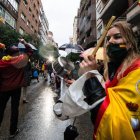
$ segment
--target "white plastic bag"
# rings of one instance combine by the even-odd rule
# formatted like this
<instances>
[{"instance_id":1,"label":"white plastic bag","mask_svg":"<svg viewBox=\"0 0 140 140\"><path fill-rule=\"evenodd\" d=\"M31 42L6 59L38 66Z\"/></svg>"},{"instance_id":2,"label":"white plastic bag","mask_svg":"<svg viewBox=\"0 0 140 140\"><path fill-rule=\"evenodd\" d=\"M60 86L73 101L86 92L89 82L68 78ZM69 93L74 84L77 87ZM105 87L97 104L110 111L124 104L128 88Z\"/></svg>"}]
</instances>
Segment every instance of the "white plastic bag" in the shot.
<instances>
[{"instance_id":1,"label":"white plastic bag","mask_svg":"<svg viewBox=\"0 0 140 140\"><path fill-rule=\"evenodd\" d=\"M105 97L102 98L91 105L88 105L84 100L85 97L83 92L82 89L85 82L88 78L88 75L93 73L98 79L99 81L102 85L104 88L104 81L102 75L101 76L97 70L93 70L88 72L83 75L72 84L70 86L65 92L63 95L54 106L53 108L54 112L56 115L60 120L64 120L78 116L83 114L95 107L101 102L103 101Z\"/></svg>"}]
</instances>

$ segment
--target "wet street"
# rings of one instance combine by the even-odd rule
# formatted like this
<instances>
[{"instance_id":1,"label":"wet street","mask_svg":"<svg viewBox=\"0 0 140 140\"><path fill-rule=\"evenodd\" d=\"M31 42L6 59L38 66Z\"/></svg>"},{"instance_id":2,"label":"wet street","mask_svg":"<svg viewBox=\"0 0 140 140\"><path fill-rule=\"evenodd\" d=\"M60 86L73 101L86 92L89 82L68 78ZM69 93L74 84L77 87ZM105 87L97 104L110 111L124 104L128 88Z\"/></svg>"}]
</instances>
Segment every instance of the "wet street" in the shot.
<instances>
[{"instance_id":1,"label":"wet street","mask_svg":"<svg viewBox=\"0 0 140 140\"><path fill-rule=\"evenodd\" d=\"M22 96L21 96L19 120L19 125L20 133L14 138L11 140L64 140L64 132L66 127L73 122L73 119L65 121L60 121L62 120L57 119L53 112L53 106L57 98L57 95L52 89L47 82L46 83L42 77L40 77L40 81L39 83L34 80L32 80L31 85L28 89L27 98L29 101L29 103L25 104L22 103ZM77 118L75 125L78 129L79 135L76 139L77 140L92 140L92 125L90 119L90 115L91 114L87 113L78 117ZM9 101L5 112L4 119L2 125L0 129L0 140L8 140L9 130L8 132L9 127L10 115L10 101Z\"/></svg>"}]
</instances>

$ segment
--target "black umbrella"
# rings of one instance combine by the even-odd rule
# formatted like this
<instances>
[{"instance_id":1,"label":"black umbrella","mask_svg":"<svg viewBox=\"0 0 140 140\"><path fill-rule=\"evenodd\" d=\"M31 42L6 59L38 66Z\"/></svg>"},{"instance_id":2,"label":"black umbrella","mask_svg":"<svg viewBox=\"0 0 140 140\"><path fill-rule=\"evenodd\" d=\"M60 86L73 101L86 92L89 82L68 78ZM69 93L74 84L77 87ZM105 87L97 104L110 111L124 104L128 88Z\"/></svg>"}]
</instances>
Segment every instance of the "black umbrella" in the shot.
<instances>
[{"instance_id":1,"label":"black umbrella","mask_svg":"<svg viewBox=\"0 0 140 140\"><path fill-rule=\"evenodd\" d=\"M75 128L74 124L76 120L76 119L75 117L73 124L68 126L69 127L66 127L64 134L64 140L75 140L75 139L79 134L76 127Z\"/></svg>"},{"instance_id":2,"label":"black umbrella","mask_svg":"<svg viewBox=\"0 0 140 140\"><path fill-rule=\"evenodd\" d=\"M58 48L60 49L58 50L63 50L67 52L68 54L72 52L74 53L78 53L84 51L84 50L80 45L76 44L64 44Z\"/></svg>"}]
</instances>

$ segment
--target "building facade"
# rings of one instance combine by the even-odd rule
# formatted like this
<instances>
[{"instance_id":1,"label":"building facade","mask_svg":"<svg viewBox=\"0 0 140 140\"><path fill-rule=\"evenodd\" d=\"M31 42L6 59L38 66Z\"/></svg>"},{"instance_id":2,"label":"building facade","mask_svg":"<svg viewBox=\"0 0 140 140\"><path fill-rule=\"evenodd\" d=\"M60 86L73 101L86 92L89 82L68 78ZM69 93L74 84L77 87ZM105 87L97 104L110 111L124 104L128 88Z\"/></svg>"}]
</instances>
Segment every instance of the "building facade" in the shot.
<instances>
[{"instance_id":1,"label":"building facade","mask_svg":"<svg viewBox=\"0 0 140 140\"><path fill-rule=\"evenodd\" d=\"M0 23L5 24L9 26L19 32L21 35L26 34L34 35L40 38L40 39L44 46L45 45L46 45L49 39L48 40L49 25L48 21L43 9L43 4L42 6L41 0L0 0Z\"/></svg>"},{"instance_id":2,"label":"building facade","mask_svg":"<svg viewBox=\"0 0 140 140\"><path fill-rule=\"evenodd\" d=\"M73 26L73 44L77 44L77 24L78 18L79 17L75 16Z\"/></svg>"},{"instance_id":3,"label":"building facade","mask_svg":"<svg viewBox=\"0 0 140 140\"><path fill-rule=\"evenodd\" d=\"M77 32L77 43L82 46L82 47L86 49L92 47L96 44L96 7L95 9L96 5L95 0L81 0L80 5L80 7L78 11L78 15L77 18L78 16Z\"/></svg>"},{"instance_id":4,"label":"building facade","mask_svg":"<svg viewBox=\"0 0 140 140\"><path fill-rule=\"evenodd\" d=\"M96 14L97 20L96 24L97 30L97 40L99 39L101 35L104 28L111 17L112 15L115 16L116 16L116 20L125 20L133 25L133 29L139 36L140 34L140 6L138 4L138 0L96 0Z\"/></svg>"},{"instance_id":5,"label":"building facade","mask_svg":"<svg viewBox=\"0 0 140 140\"><path fill-rule=\"evenodd\" d=\"M21 34L25 33L30 34L34 34L38 35L39 29L39 23L40 25L39 19L41 4L41 0L27 0L29 1L25 0L21 0L19 6L18 17L16 30L20 32Z\"/></svg>"},{"instance_id":6,"label":"building facade","mask_svg":"<svg viewBox=\"0 0 140 140\"><path fill-rule=\"evenodd\" d=\"M0 18L1 18L3 23L9 26L14 29L16 29L17 25L18 15L20 0L0 0Z\"/></svg>"},{"instance_id":7,"label":"building facade","mask_svg":"<svg viewBox=\"0 0 140 140\"><path fill-rule=\"evenodd\" d=\"M140 5L138 4L138 0L81 0L80 5L80 9L79 7L77 18L78 16L77 35L77 40L78 44L82 45L85 49L88 49L90 47L94 47L97 40L98 41L99 40L106 25L111 17L112 16L116 16L116 20L125 20L133 25L133 30L138 37L139 39L140 37Z\"/></svg>"},{"instance_id":8,"label":"building facade","mask_svg":"<svg viewBox=\"0 0 140 140\"><path fill-rule=\"evenodd\" d=\"M40 14L39 18L40 22L39 27L39 36L44 46L45 45L46 45L48 41L48 36L49 28L49 24L43 9L43 6L40 10Z\"/></svg>"}]
</instances>

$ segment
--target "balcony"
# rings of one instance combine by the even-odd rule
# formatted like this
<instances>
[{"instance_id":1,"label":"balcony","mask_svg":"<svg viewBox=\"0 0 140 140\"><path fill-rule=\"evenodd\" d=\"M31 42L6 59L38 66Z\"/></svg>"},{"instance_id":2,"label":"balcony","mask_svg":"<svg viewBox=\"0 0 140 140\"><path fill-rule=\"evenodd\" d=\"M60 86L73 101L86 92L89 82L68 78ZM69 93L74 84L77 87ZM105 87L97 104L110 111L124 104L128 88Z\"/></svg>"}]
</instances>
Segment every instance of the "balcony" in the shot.
<instances>
[{"instance_id":1,"label":"balcony","mask_svg":"<svg viewBox=\"0 0 140 140\"><path fill-rule=\"evenodd\" d=\"M85 34L83 32L79 37L79 42L83 42L84 38L85 38Z\"/></svg>"},{"instance_id":2,"label":"balcony","mask_svg":"<svg viewBox=\"0 0 140 140\"><path fill-rule=\"evenodd\" d=\"M96 6L92 4L92 6L91 4L88 8L88 16L92 14L93 10L93 9L97 9L94 7Z\"/></svg>"},{"instance_id":3,"label":"balcony","mask_svg":"<svg viewBox=\"0 0 140 140\"><path fill-rule=\"evenodd\" d=\"M126 18L127 16L127 21L132 23L133 24L139 23L140 15L140 7L136 1L127 11Z\"/></svg>"},{"instance_id":4,"label":"balcony","mask_svg":"<svg viewBox=\"0 0 140 140\"><path fill-rule=\"evenodd\" d=\"M87 38L86 39L84 43L83 42L83 47L87 49L93 47L95 45L96 41L96 39L94 35L92 35Z\"/></svg>"},{"instance_id":5,"label":"balcony","mask_svg":"<svg viewBox=\"0 0 140 140\"><path fill-rule=\"evenodd\" d=\"M84 19L81 24L79 26L79 30L80 32L84 32L85 26L85 24Z\"/></svg>"},{"instance_id":6,"label":"balcony","mask_svg":"<svg viewBox=\"0 0 140 140\"><path fill-rule=\"evenodd\" d=\"M16 20L18 17L18 13L8 0L0 0L0 4L12 15Z\"/></svg>"},{"instance_id":7,"label":"balcony","mask_svg":"<svg viewBox=\"0 0 140 140\"><path fill-rule=\"evenodd\" d=\"M91 28L91 21L90 21L86 24L85 28L85 32L89 31Z\"/></svg>"},{"instance_id":8,"label":"balcony","mask_svg":"<svg viewBox=\"0 0 140 140\"><path fill-rule=\"evenodd\" d=\"M128 7L128 1L126 0L108 0L101 11L100 16L100 18L106 21L106 20L111 19L109 18L113 15L117 17L118 17L124 13Z\"/></svg>"}]
</instances>

